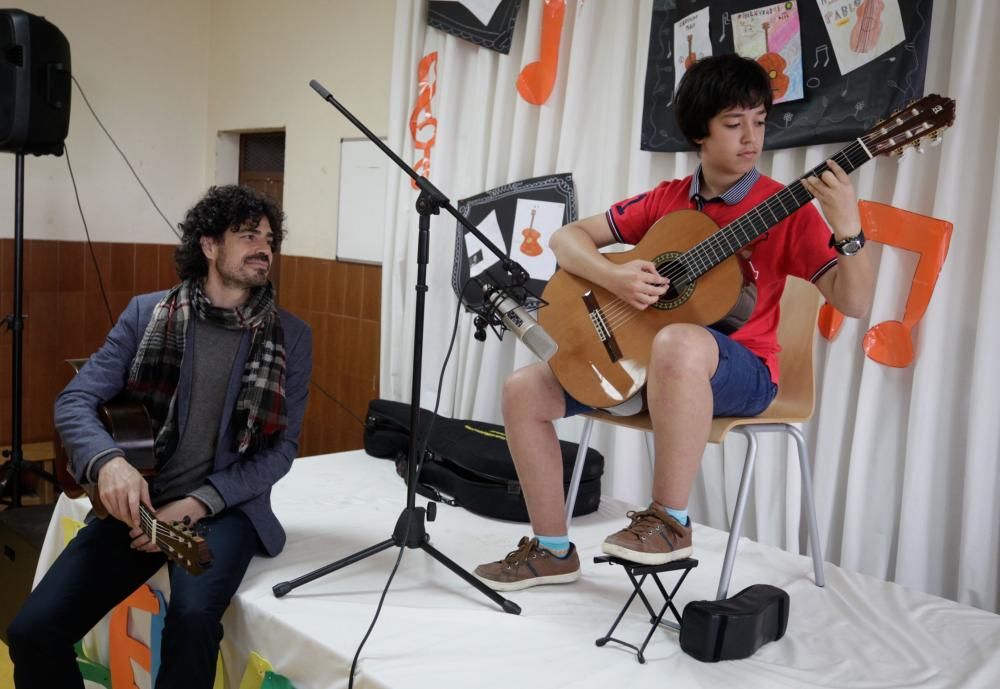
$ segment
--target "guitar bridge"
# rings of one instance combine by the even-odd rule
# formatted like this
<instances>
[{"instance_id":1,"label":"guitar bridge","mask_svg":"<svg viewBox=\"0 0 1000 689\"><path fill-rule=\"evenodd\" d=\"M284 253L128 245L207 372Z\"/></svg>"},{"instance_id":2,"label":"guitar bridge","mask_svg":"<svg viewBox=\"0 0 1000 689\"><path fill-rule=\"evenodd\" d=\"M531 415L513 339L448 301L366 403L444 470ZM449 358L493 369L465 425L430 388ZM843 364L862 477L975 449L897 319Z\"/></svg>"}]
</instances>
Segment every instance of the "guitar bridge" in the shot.
<instances>
[{"instance_id":1,"label":"guitar bridge","mask_svg":"<svg viewBox=\"0 0 1000 689\"><path fill-rule=\"evenodd\" d=\"M622 358L622 353L619 347L612 331L606 320L604 315L592 291L588 290L583 296L583 300L588 312L593 325L597 334L605 348L612 363L616 362Z\"/></svg>"}]
</instances>

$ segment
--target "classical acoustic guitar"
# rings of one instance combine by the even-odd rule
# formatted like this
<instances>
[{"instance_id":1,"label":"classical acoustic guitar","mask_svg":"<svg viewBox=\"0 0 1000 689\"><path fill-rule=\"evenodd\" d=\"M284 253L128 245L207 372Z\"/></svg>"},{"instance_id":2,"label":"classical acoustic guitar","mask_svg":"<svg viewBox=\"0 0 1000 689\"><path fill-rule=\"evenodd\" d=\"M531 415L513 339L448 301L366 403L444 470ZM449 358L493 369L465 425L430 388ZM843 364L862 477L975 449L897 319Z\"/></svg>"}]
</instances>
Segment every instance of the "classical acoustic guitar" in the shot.
<instances>
[{"instance_id":1,"label":"classical acoustic guitar","mask_svg":"<svg viewBox=\"0 0 1000 689\"><path fill-rule=\"evenodd\" d=\"M154 436L149 415L143 404L122 398L117 398L98 407L98 414L103 424L120 449L124 451L126 460L147 479L155 475ZM152 510L140 504L140 526L147 537L168 557L192 575L199 575L212 564L212 555L207 542L188 525L182 522L165 522L157 519ZM57 442L55 469L64 493L73 498L86 494L90 500L95 514L102 519L109 515L94 484L82 486L73 478L65 449ZM75 359L68 362L77 372L87 359Z\"/></svg>"},{"instance_id":2,"label":"classical acoustic guitar","mask_svg":"<svg viewBox=\"0 0 1000 689\"><path fill-rule=\"evenodd\" d=\"M710 325L728 333L740 328L749 318L756 302L756 288L739 252L767 230L813 199L800 180L828 170L825 162L721 229L705 214L692 210L673 211L657 221L633 250L606 255L609 260L619 264L638 259L654 262L659 273L670 280L669 290L657 302L644 310L636 309L599 286L559 269L545 287L543 298L549 305L539 312L539 322L558 344L558 350L548 363L562 386L576 399L595 408L613 407L635 395L645 383L652 339L666 325L679 322ZM879 154L901 153L930 136L936 141L940 132L954 123L955 101L930 94L878 123L875 127L832 157L848 174Z\"/></svg>"}]
</instances>

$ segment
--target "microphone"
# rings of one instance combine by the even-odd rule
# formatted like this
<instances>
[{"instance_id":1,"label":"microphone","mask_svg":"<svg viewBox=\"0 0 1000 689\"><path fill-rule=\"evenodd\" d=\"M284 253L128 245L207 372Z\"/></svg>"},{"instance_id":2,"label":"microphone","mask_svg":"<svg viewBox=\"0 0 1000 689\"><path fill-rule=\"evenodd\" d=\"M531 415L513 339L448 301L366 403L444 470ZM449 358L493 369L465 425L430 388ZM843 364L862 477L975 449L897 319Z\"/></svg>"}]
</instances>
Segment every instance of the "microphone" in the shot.
<instances>
[{"instance_id":1,"label":"microphone","mask_svg":"<svg viewBox=\"0 0 1000 689\"><path fill-rule=\"evenodd\" d=\"M552 338L530 314L525 306L517 301L502 290L497 288L487 291L486 301L508 330L514 333L516 337L522 341L533 354L543 361L547 361L558 351L558 345Z\"/></svg>"}]
</instances>

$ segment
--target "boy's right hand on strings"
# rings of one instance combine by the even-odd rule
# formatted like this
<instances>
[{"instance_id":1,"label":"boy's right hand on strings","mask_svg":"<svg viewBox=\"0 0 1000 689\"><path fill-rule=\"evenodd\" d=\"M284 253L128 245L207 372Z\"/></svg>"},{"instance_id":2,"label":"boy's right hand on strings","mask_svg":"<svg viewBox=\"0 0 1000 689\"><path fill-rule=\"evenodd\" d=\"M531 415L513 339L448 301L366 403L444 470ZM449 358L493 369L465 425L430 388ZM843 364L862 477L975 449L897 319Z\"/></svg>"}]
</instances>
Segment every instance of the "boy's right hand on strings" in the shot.
<instances>
[{"instance_id":1,"label":"boy's right hand on strings","mask_svg":"<svg viewBox=\"0 0 1000 689\"><path fill-rule=\"evenodd\" d=\"M670 281L659 273L654 263L637 259L614 267L607 288L625 302L637 309L642 310L657 302L662 295L666 293Z\"/></svg>"},{"instance_id":2,"label":"boy's right hand on strings","mask_svg":"<svg viewBox=\"0 0 1000 689\"><path fill-rule=\"evenodd\" d=\"M98 490L101 501L112 516L134 528L138 528L140 524L139 507L140 503L151 505L148 484L141 474L122 457L118 456L107 462L100 470L98 476Z\"/></svg>"}]
</instances>

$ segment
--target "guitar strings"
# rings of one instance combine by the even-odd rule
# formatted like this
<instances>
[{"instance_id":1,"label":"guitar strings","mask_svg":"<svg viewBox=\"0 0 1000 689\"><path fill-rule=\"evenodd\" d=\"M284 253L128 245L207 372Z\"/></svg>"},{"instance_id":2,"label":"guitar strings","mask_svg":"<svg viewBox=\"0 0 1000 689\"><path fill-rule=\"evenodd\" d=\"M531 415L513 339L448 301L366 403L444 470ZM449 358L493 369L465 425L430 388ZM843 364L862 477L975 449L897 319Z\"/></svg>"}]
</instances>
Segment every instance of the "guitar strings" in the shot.
<instances>
[{"instance_id":1,"label":"guitar strings","mask_svg":"<svg viewBox=\"0 0 1000 689\"><path fill-rule=\"evenodd\" d=\"M820 174L828 170L825 161L797 180L784 187L763 202L690 249L672 262L657 267L657 272L674 283L681 277L692 272L691 267L697 268L699 277L755 238L748 231L756 229L752 216L755 212L766 229L785 218L778 219L775 202L785 217L812 200L813 196L801 184L802 179ZM870 145L875 133L861 137L830 158L850 173L877 154ZM599 316L608 329L619 328L643 312L617 297L598 309ZM730 242L730 237L735 238L737 231L743 234L745 241L734 247ZM777 221L769 224L760 209L767 209ZM695 265L688 261L688 256L697 261ZM785 201L793 208L788 212ZM721 247L724 252L720 257L718 252ZM764 233L759 231L756 236Z\"/></svg>"},{"instance_id":2,"label":"guitar strings","mask_svg":"<svg viewBox=\"0 0 1000 689\"><path fill-rule=\"evenodd\" d=\"M144 531L148 537L152 537L152 530L154 527L157 535L157 540L162 536L169 538L175 538L174 534L174 530L169 527L155 517L146 507L141 505L140 508L140 518L143 526L145 526Z\"/></svg>"}]
</instances>

